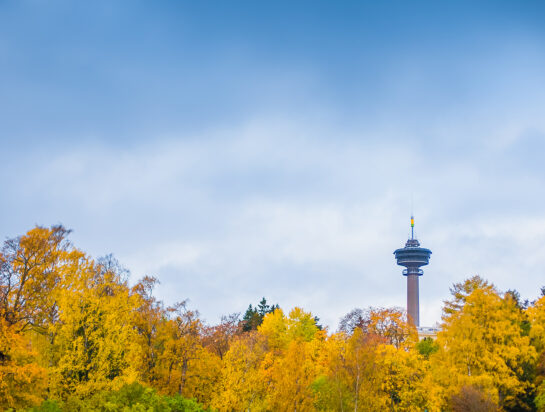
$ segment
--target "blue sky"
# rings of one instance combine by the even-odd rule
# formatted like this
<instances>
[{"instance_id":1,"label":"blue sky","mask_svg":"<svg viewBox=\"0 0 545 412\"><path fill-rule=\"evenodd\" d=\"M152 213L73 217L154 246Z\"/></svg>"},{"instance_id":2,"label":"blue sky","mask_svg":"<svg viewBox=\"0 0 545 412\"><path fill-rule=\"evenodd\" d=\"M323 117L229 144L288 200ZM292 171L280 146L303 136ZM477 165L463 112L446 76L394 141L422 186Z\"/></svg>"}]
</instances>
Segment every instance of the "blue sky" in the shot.
<instances>
[{"instance_id":1,"label":"blue sky","mask_svg":"<svg viewBox=\"0 0 545 412\"><path fill-rule=\"evenodd\" d=\"M156 293L168 303L187 298L212 323L225 313L241 311L264 296L285 308L301 305L335 329L340 317L356 306L405 306L405 281L391 254L407 238L412 197L418 238L434 252L421 283L421 322L430 325L440 319L441 304L452 284L477 273L504 289L515 288L532 300L545 283L541 259L545 252L545 13L541 2L464 1L364 2L170 2L106 1L88 2L0 1L0 122L2 190L0 236L17 236L34 226L61 223L73 230L73 243L96 257L112 252L131 271L133 280L150 273L162 281Z\"/></svg>"}]
</instances>

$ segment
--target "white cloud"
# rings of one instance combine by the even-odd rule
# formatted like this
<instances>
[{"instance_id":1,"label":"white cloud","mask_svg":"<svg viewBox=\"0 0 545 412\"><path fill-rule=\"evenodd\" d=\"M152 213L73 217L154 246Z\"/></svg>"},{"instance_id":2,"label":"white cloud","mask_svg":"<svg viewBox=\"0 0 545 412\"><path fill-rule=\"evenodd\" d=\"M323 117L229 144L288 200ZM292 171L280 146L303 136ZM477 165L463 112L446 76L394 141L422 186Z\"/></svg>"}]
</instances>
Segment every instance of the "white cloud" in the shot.
<instances>
[{"instance_id":1,"label":"white cloud","mask_svg":"<svg viewBox=\"0 0 545 412\"><path fill-rule=\"evenodd\" d=\"M132 271L134 279L150 273L162 281L157 294L168 302L189 298L211 323L227 312L241 311L264 296L285 307L302 306L320 316L324 323L335 329L339 318L354 307L377 306L405 306L405 282L391 252L404 244L407 235L411 193L414 193L417 231L424 245L434 252L421 282L422 321L431 324L439 320L442 300L448 297L448 286L476 273L493 280L501 289L516 288L530 298L537 294L545 241L545 214L528 212L516 204L542 198L536 187L543 177L536 172L508 172L495 168L505 163L507 149L484 152L474 147L464 157L441 150L430 150L417 139L396 140L392 132L372 135L363 128L357 133L337 129L328 123L309 125L265 116L238 127L182 138L164 137L123 148L103 143L71 147L36 160L31 169L20 168L29 200L43 202L37 223L54 224L60 219L74 230L75 244L96 256L112 252ZM477 161L485 153L486 162Z\"/></svg>"}]
</instances>

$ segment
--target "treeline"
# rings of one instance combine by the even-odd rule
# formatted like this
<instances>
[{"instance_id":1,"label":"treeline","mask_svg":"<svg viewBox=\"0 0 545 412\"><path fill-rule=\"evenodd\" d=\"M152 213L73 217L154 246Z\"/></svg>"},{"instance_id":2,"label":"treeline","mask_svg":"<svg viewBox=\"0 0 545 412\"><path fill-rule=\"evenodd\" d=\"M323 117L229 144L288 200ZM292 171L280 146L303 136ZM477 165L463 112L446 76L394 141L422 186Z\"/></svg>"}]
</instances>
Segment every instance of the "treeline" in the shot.
<instances>
[{"instance_id":1,"label":"treeline","mask_svg":"<svg viewBox=\"0 0 545 412\"><path fill-rule=\"evenodd\" d=\"M206 325L184 301L167 307L152 294L158 280L147 276L131 287L126 272L112 256L95 260L68 242L69 231L60 226L49 228L36 227L21 237L6 240L0 254L0 410L163 411L451 411L545 411L545 296L532 303L522 301L515 291L500 293L495 287L477 276L454 286L444 306L442 329L435 340L419 340L416 329L407 323L404 312L396 309L357 309L344 316L337 333L320 328L314 315L297 307L286 313L277 305L270 306L264 300L241 315L225 315L217 326Z\"/></svg>"}]
</instances>

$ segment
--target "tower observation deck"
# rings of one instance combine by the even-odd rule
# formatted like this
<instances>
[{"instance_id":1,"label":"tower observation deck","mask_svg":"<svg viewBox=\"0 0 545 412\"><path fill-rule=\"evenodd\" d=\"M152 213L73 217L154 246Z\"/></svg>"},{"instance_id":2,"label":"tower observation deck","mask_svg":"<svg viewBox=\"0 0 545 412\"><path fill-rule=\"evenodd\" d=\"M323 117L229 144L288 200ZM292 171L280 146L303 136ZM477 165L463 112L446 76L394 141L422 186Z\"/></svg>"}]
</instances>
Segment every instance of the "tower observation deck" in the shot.
<instances>
[{"instance_id":1,"label":"tower observation deck","mask_svg":"<svg viewBox=\"0 0 545 412\"><path fill-rule=\"evenodd\" d=\"M432 252L428 249L420 247L419 241L414 238L414 217L411 216L411 237L407 241L404 247L393 251L398 265L406 267L402 272L407 278L407 311L409 322L413 323L416 327L420 327L419 320L419 276L423 276L423 271L420 267L428 264Z\"/></svg>"}]
</instances>

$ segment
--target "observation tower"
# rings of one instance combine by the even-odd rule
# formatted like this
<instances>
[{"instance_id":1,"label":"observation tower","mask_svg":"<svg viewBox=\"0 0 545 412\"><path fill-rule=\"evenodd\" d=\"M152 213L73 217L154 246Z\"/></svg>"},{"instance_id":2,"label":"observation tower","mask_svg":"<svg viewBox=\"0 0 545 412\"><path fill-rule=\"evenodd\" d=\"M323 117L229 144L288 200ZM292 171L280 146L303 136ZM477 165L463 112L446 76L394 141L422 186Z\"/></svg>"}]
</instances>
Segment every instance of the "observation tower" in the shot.
<instances>
[{"instance_id":1,"label":"observation tower","mask_svg":"<svg viewBox=\"0 0 545 412\"><path fill-rule=\"evenodd\" d=\"M404 248L396 249L394 253L398 265L406 267L402 272L407 278L407 308L408 320L417 327L419 327L419 277L423 275L423 271L420 267L428 264L432 252L428 249L420 247L419 241L414 238L414 217L411 215L411 237L407 241Z\"/></svg>"}]
</instances>

